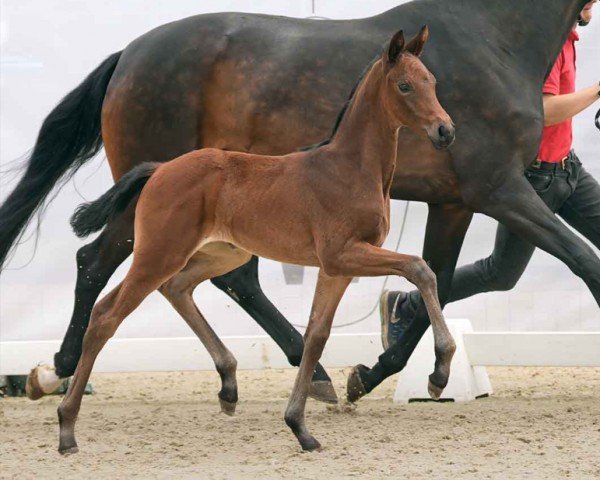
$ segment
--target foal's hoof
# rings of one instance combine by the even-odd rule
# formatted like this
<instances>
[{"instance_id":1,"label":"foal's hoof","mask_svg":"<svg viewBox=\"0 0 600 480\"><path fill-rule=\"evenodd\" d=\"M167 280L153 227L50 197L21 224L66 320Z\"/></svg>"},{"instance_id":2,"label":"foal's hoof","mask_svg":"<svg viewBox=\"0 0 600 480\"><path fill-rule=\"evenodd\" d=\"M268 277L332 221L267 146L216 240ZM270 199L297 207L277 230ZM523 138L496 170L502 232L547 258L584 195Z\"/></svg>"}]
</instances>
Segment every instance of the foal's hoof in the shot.
<instances>
[{"instance_id":1,"label":"foal's hoof","mask_svg":"<svg viewBox=\"0 0 600 480\"><path fill-rule=\"evenodd\" d=\"M234 403L226 401L220 398L219 399L220 406L222 412L229 416L234 416L237 404L238 403Z\"/></svg>"},{"instance_id":2,"label":"foal's hoof","mask_svg":"<svg viewBox=\"0 0 600 480\"><path fill-rule=\"evenodd\" d=\"M352 370L348 378L347 385L347 398L348 402L353 403L357 401L361 398L367 394L361 379L360 372L369 370L363 365L356 365Z\"/></svg>"},{"instance_id":3,"label":"foal's hoof","mask_svg":"<svg viewBox=\"0 0 600 480\"><path fill-rule=\"evenodd\" d=\"M75 446L63 448L62 449L60 446L58 450L61 455L66 456L73 454L75 454L79 452L78 446L76 444Z\"/></svg>"},{"instance_id":4,"label":"foal's hoof","mask_svg":"<svg viewBox=\"0 0 600 480\"><path fill-rule=\"evenodd\" d=\"M434 375L430 375L428 383L428 391L432 399L437 400L440 398L443 392L445 387L441 387L432 382L432 378L430 378Z\"/></svg>"},{"instance_id":5,"label":"foal's hoof","mask_svg":"<svg viewBox=\"0 0 600 480\"><path fill-rule=\"evenodd\" d=\"M31 400L37 400L54 391L62 384L63 380L56 376L54 368L46 364L40 364L32 369L28 375L25 388L27 397Z\"/></svg>"},{"instance_id":6,"label":"foal's hoof","mask_svg":"<svg viewBox=\"0 0 600 480\"><path fill-rule=\"evenodd\" d=\"M338 404L338 398L334 388L330 381L322 381L316 380L311 382L308 395L315 400L329 404Z\"/></svg>"},{"instance_id":7,"label":"foal's hoof","mask_svg":"<svg viewBox=\"0 0 600 480\"><path fill-rule=\"evenodd\" d=\"M78 453L78 446L74 436L68 434L64 434L59 436L59 443L58 452L62 455L68 455ZM60 422L60 414L59 416L59 424Z\"/></svg>"},{"instance_id":8,"label":"foal's hoof","mask_svg":"<svg viewBox=\"0 0 600 480\"><path fill-rule=\"evenodd\" d=\"M308 435L298 439L300 443L303 450L308 452L315 451L320 451L321 449L321 444L313 437L309 435Z\"/></svg>"}]
</instances>

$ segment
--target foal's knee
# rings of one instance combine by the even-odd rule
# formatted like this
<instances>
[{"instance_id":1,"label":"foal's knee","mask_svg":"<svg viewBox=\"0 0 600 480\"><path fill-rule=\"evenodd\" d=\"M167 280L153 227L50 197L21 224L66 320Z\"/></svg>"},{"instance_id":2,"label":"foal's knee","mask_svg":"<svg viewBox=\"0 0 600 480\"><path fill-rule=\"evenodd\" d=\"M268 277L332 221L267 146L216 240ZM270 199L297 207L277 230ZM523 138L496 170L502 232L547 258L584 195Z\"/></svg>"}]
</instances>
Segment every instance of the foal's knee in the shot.
<instances>
[{"instance_id":1,"label":"foal's knee","mask_svg":"<svg viewBox=\"0 0 600 480\"><path fill-rule=\"evenodd\" d=\"M416 258L411 268L411 279L419 289L424 289L433 290L437 289L437 283L436 276L427 263L421 258Z\"/></svg>"}]
</instances>

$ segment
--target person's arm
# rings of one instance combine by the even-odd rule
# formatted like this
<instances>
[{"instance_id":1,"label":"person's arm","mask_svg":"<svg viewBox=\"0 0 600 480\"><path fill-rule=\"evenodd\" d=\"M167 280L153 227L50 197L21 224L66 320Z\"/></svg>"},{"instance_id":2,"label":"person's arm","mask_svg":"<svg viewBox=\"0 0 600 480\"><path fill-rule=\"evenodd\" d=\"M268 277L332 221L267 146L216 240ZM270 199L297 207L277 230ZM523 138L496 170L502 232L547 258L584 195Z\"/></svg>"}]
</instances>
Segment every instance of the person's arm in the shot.
<instances>
[{"instance_id":1,"label":"person's arm","mask_svg":"<svg viewBox=\"0 0 600 480\"><path fill-rule=\"evenodd\" d=\"M544 122L545 126L549 126L560 123L568 119L573 117L600 99L600 84L595 84L589 87L570 94L556 95L545 93L543 97L544 117Z\"/></svg>"}]
</instances>

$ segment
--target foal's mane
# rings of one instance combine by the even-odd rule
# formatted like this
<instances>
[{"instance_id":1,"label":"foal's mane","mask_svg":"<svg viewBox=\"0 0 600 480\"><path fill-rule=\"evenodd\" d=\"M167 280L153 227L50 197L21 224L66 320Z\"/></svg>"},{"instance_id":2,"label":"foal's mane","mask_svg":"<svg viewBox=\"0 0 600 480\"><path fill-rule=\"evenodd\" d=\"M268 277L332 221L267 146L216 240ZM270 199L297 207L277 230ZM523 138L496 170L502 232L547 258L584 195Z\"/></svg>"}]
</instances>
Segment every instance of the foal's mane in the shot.
<instances>
[{"instance_id":1,"label":"foal's mane","mask_svg":"<svg viewBox=\"0 0 600 480\"><path fill-rule=\"evenodd\" d=\"M300 148L300 151L308 151L320 148L331 143L337 132L346 113L353 101L357 90L365 78L368 73L377 61L381 58L381 54L379 54L368 64L362 72L359 78L352 89L347 100L338 114L332 131L329 137L319 143Z\"/></svg>"}]
</instances>

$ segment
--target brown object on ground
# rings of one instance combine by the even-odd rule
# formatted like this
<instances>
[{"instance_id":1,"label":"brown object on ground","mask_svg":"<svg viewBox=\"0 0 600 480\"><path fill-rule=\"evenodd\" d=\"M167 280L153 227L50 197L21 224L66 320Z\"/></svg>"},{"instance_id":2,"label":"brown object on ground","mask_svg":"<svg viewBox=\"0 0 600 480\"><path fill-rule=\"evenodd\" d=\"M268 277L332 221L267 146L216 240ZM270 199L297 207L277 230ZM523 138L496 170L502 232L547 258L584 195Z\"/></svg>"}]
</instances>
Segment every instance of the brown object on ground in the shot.
<instances>
[{"instance_id":1,"label":"brown object on ground","mask_svg":"<svg viewBox=\"0 0 600 480\"><path fill-rule=\"evenodd\" d=\"M501 368L488 368L495 395L466 404L429 402L395 406L391 401L397 377L389 378L375 394L365 398L355 409L335 410L310 400L307 405L315 433L326 441L322 452L304 454L282 420L296 370L239 371L240 402L234 418L221 413L214 391L221 384L217 372L137 374L92 374L96 395L84 397L86 414L81 417L78 427L82 449L78 455L63 457L55 450L58 431L56 408L61 398L52 396L33 403L25 398L1 399L0 478L93 479L111 478L212 479L278 479L405 478L472 479L573 478L600 478L600 368ZM337 390L343 391L349 369L330 371Z\"/></svg>"}]
</instances>

